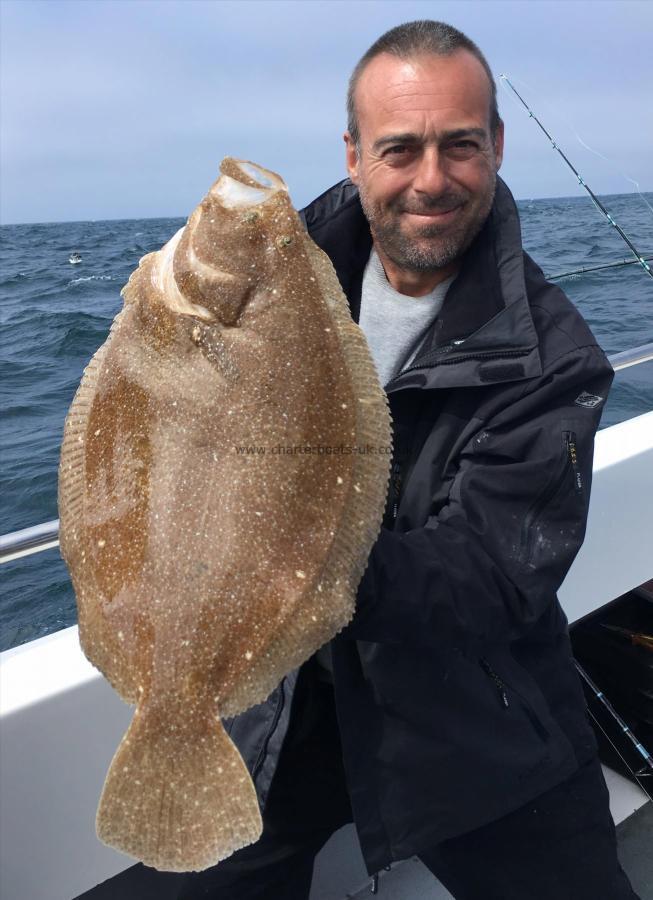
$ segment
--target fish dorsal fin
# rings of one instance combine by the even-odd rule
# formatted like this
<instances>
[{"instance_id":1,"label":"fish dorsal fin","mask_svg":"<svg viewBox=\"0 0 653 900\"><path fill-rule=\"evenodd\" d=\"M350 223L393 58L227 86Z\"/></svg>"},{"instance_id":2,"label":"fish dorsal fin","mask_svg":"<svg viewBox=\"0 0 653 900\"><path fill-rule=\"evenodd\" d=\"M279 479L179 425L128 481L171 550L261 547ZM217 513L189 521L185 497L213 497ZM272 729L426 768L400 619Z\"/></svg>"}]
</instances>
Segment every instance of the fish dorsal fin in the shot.
<instances>
[{"instance_id":1,"label":"fish dorsal fin","mask_svg":"<svg viewBox=\"0 0 653 900\"><path fill-rule=\"evenodd\" d=\"M116 316L107 339L94 355L86 367L65 423L60 460L58 488L58 506L60 521L60 539L61 553L68 565L77 597L80 642L86 655L105 676L122 697L129 702L135 702L138 695L138 687L133 677L132 667L128 665L123 649L115 635L115 630L107 626L101 607L101 593L83 580L75 577L75 573L80 571L79 562L87 552L88 529L85 520L84 502L86 489L86 463L88 426L102 370L112 342L119 330L127 309L125 308Z\"/></svg>"}]
</instances>

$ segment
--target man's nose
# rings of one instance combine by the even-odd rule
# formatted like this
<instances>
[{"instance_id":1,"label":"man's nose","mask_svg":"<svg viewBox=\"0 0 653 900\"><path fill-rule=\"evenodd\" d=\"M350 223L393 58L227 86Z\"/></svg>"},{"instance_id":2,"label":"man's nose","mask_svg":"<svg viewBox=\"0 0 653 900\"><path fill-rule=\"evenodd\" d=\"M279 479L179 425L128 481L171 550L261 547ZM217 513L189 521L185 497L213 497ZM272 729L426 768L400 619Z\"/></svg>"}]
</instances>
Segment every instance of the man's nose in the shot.
<instances>
[{"instance_id":1,"label":"man's nose","mask_svg":"<svg viewBox=\"0 0 653 900\"><path fill-rule=\"evenodd\" d=\"M420 158L412 186L415 191L433 196L437 196L445 191L449 185L449 178L446 167L446 160L436 147L430 147L425 149Z\"/></svg>"}]
</instances>

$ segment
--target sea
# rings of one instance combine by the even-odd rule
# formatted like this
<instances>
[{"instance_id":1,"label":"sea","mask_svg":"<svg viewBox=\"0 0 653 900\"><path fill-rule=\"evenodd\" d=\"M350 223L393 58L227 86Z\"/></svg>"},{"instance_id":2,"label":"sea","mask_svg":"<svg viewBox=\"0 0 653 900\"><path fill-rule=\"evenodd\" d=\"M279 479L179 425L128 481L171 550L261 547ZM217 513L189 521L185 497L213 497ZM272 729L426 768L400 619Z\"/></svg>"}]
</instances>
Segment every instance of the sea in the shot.
<instances>
[{"instance_id":1,"label":"sea","mask_svg":"<svg viewBox=\"0 0 653 900\"><path fill-rule=\"evenodd\" d=\"M10 225L0 227L0 383L2 387L0 450L0 487L3 511L0 535L57 518L57 469L64 419L86 364L107 336L112 321L122 304L119 292L143 255L160 247L186 220L162 218ZM577 274L577 270L632 259L625 244L586 196L570 198L519 200L524 246L548 276L553 276L588 322L602 348L609 354L653 342L653 280L636 264ZM65 565L56 548L0 565L0 651L75 624L75 599ZM653 409L653 362L618 372L600 426L605 427ZM612 216L643 255L653 257L653 193L601 197ZM73 266L68 259L76 251L83 261Z\"/></svg>"}]
</instances>

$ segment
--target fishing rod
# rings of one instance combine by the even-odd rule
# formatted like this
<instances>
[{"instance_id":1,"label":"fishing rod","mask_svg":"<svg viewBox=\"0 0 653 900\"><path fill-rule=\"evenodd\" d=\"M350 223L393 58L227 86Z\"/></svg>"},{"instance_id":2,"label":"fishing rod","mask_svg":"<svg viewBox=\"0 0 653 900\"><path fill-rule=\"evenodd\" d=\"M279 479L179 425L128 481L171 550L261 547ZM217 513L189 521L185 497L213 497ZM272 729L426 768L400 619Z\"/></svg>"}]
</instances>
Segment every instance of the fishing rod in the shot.
<instances>
[{"instance_id":1,"label":"fishing rod","mask_svg":"<svg viewBox=\"0 0 653 900\"><path fill-rule=\"evenodd\" d=\"M632 260L628 259L590 267L584 267L576 270L554 274L548 274L544 277L551 280L560 279L566 277L583 274L600 270L639 264L641 260ZM653 256L645 256L645 262L653 261Z\"/></svg>"},{"instance_id":2,"label":"fishing rod","mask_svg":"<svg viewBox=\"0 0 653 900\"><path fill-rule=\"evenodd\" d=\"M602 624L602 627L611 631L630 641L633 646L639 646L653 652L653 635L640 632L635 632L629 629L618 626L606 624Z\"/></svg>"},{"instance_id":3,"label":"fishing rod","mask_svg":"<svg viewBox=\"0 0 653 900\"><path fill-rule=\"evenodd\" d=\"M575 666L579 674L597 699L601 702L609 714L633 745L639 755L644 761L645 765L636 772L634 772L623 756L604 730L600 725L601 729L610 743L619 755L624 763L640 784L649 797L653 799L647 789L639 782L640 778L653 775L653 757L641 743L626 723L616 711L610 702L577 660L574 660ZM591 717L599 724L595 716Z\"/></svg>"},{"instance_id":4,"label":"fishing rod","mask_svg":"<svg viewBox=\"0 0 653 900\"><path fill-rule=\"evenodd\" d=\"M528 112L529 117L533 119L549 140L554 150L556 150L576 177L580 185L586 190L596 207L607 220L611 226L613 226L635 256L636 260L653 279L653 272L647 261L634 245L591 189L589 187L556 142L512 84L506 75L502 74L499 78L507 84Z\"/></svg>"}]
</instances>

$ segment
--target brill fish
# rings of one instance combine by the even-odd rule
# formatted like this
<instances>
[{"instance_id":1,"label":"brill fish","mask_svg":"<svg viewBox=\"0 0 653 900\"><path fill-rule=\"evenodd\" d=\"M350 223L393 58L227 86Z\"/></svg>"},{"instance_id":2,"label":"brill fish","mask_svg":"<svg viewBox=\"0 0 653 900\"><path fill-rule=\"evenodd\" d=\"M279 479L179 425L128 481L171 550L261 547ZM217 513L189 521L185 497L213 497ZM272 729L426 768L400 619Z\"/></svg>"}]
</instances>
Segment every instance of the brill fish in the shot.
<instances>
[{"instance_id":1,"label":"brill fish","mask_svg":"<svg viewBox=\"0 0 653 900\"><path fill-rule=\"evenodd\" d=\"M66 419L59 471L60 542L77 597L80 642L87 657L136 711L107 774L97 813L97 833L102 841L160 870L204 870L261 837L262 822L255 789L247 767L220 721L265 700L288 672L302 664L352 619L358 586L381 525L389 477L390 413L363 335L353 321L330 259L308 238L280 176L251 163L225 157L218 179L184 226L158 251L144 256L122 292L124 302L107 339L88 365Z\"/></svg>"}]
</instances>

